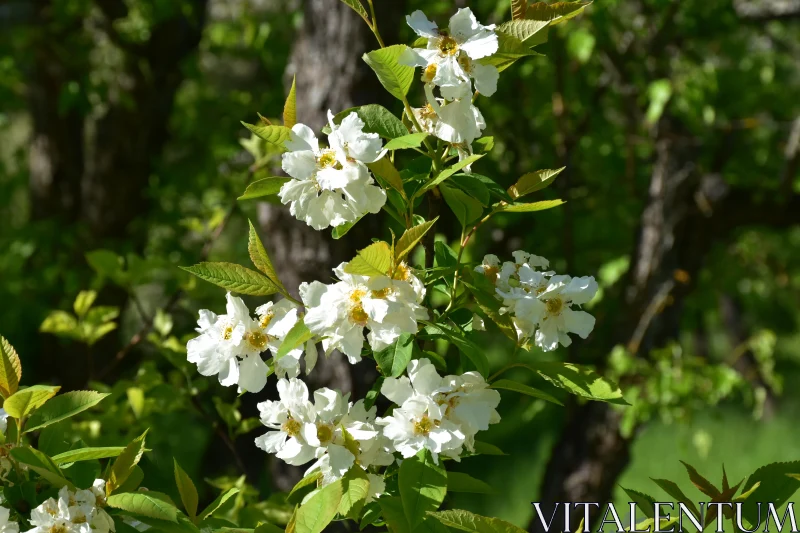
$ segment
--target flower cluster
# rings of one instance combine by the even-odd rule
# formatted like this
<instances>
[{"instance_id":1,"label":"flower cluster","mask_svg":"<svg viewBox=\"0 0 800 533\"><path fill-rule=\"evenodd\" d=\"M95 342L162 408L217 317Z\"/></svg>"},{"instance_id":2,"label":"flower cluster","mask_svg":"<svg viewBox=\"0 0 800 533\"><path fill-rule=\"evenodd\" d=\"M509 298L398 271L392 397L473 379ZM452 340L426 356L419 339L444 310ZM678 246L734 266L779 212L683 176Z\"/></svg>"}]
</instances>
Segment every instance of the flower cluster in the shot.
<instances>
[{"instance_id":1,"label":"flower cluster","mask_svg":"<svg viewBox=\"0 0 800 533\"><path fill-rule=\"evenodd\" d=\"M425 294L424 286L407 265L400 264L392 277L381 275L371 277L345 273L347 263L343 263L333 270L340 281L327 285L319 282L303 283L300 287L301 298L308 310L304 320L310 331L322 337L323 348L327 354L336 349L344 353L352 364L360 361L364 338L364 327L370 331L367 337L370 347L374 350L380 350L390 345L403 333L416 333L418 328L417 321L427 319L427 310L421 305Z\"/></svg>"},{"instance_id":2,"label":"flower cluster","mask_svg":"<svg viewBox=\"0 0 800 533\"><path fill-rule=\"evenodd\" d=\"M572 341L568 334L573 333L585 339L594 328L595 320L589 313L572 307L588 303L597 294L598 286L594 278L590 276L573 278L567 275L557 275L551 271L541 271L549 266L549 262L544 258L516 250L513 254L515 260L502 263L495 255L487 255L475 271L481 273L495 285L497 295L505 306L501 311L510 315L521 339L533 338L536 345L545 351L553 351L560 345L569 346Z\"/></svg>"},{"instance_id":3,"label":"flower cluster","mask_svg":"<svg viewBox=\"0 0 800 533\"><path fill-rule=\"evenodd\" d=\"M291 465L303 465L316 460L305 474L320 471L323 485L339 479L355 464L365 470L372 465L389 465L394 461L385 439L375 427L375 407L366 410L363 400L353 403L348 401L348 396L324 387L314 392L312 402L306 385L300 379L280 379L277 386L280 400L258 403L261 423L272 430L255 440L258 447ZM368 473L370 481L370 499L377 497L385 488L381 477Z\"/></svg>"},{"instance_id":4,"label":"flower cluster","mask_svg":"<svg viewBox=\"0 0 800 533\"><path fill-rule=\"evenodd\" d=\"M461 159L472 154L471 143L480 136L486 124L482 114L472 103L474 82L475 90L486 97L496 93L499 72L496 67L481 61L496 53L499 47L499 42L494 25L485 26L479 23L469 8L463 8L450 18L448 30L443 30L427 18L422 11L417 11L406 17L407 22L417 35L427 40L426 48L407 48L399 59L402 64L423 68L422 80L425 84L427 106L414 110L415 117L423 130L455 146ZM435 97L433 87L439 87L442 98Z\"/></svg>"},{"instance_id":5,"label":"flower cluster","mask_svg":"<svg viewBox=\"0 0 800 533\"><path fill-rule=\"evenodd\" d=\"M25 533L106 533L115 531L115 526L112 518L103 508L105 504L105 480L97 479L89 489L72 491L66 487L62 487L58 494L58 498L50 498L31 511L30 523L34 527Z\"/></svg>"},{"instance_id":6,"label":"flower cluster","mask_svg":"<svg viewBox=\"0 0 800 533\"><path fill-rule=\"evenodd\" d=\"M290 214L317 230L354 222L367 213L378 213L386 201L386 192L375 184L366 165L383 158L382 141L376 133L363 133L364 123L354 111L343 119L339 125L335 124L333 114L328 111L331 132L328 136L329 147L321 147L314 133L308 126L297 124L292 127L291 138L284 144L288 151L282 155L282 168L292 179L281 187L279 196L283 204L290 204Z\"/></svg>"},{"instance_id":7,"label":"flower cluster","mask_svg":"<svg viewBox=\"0 0 800 533\"><path fill-rule=\"evenodd\" d=\"M270 302L255 309L257 318L252 318L248 308L242 300L227 293L226 315L218 315L208 310L201 310L197 330L201 334L187 343L188 360L196 364L200 373L205 376L217 375L220 383L225 386L238 385L239 389L257 393L263 389L271 371L260 355L268 349L275 357L285 336L298 320L298 307L288 300L282 300L276 303ZM310 341L303 347L295 348L283 357L274 361L272 370L279 376L297 377L300 371L300 362L305 353L306 373L313 369L317 358L317 352L314 343Z\"/></svg>"}]
</instances>

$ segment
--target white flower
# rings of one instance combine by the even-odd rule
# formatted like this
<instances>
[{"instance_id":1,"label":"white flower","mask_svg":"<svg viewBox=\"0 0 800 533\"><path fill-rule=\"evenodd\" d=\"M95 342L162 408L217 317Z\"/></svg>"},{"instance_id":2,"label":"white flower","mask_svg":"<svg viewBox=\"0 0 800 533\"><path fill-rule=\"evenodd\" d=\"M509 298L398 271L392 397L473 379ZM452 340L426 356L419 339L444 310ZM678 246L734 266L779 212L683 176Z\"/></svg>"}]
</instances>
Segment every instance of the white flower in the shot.
<instances>
[{"instance_id":1,"label":"white flower","mask_svg":"<svg viewBox=\"0 0 800 533\"><path fill-rule=\"evenodd\" d=\"M485 323L482 317L476 313L473 313L471 325L473 331L486 331Z\"/></svg>"},{"instance_id":2,"label":"white flower","mask_svg":"<svg viewBox=\"0 0 800 533\"><path fill-rule=\"evenodd\" d=\"M4 437L5 436L7 429L7 424L8 424L7 420L9 415L7 413L3 408L0 408L0 435L1 433Z\"/></svg>"},{"instance_id":3,"label":"white flower","mask_svg":"<svg viewBox=\"0 0 800 533\"><path fill-rule=\"evenodd\" d=\"M282 157L282 168L293 179L283 185L279 193L282 203L289 204L292 215L318 230L355 221L367 213L378 213L386 202L386 193L374 183L365 164L374 162L384 155L380 138L377 134L363 132L364 123L355 112L350 114L338 125L333 124L333 114L329 111L331 132L328 137L330 148L321 148L315 135L309 127L299 124L293 126L290 139L284 144L288 150Z\"/></svg>"},{"instance_id":4,"label":"white flower","mask_svg":"<svg viewBox=\"0 0 800 533\"><path fill-rule=\"evenodd\" d=\"M197 330L201 335L187 343L187 360L196 364L200 373L205 376L218 375L219 382L224 386L238 385L240 389L250 392L259 392L265 386L269 370L260 355L267 347L267 336L261 329L259 323L251 318L249 310L242 300L227 293L226 315L218 316L209 310L201 310Z\"/></svg>"},{"instance_id":5,"label":"white flower","mask_svg":"<svg viewBox=\"0 0 800 533\"><path fill-rule=\"evenodd\" d=\"M70 521L69 504L69 500L59 497L59 499L49 498L31 511L30 524L34 527L25 533L58 533L73 532L90 533L91 529L88 524L82 524L86 527L83 530L75 529Z\"/></svg>"},{"instance_id":6,"label":"white flower","mask_svg":"<svg viewBox=\"0 0 800 533\"><path fill-rule=\"evenodd\" d=\"M90 489L72 491L67 487L62 487L58 494L58 499L50 498L31 511L30 524L35 527L26 533L107 533L115 531L115 524L109 514L102 508L105 504L105 481L98 478Z\"/></svg>"},{"instance_id":7,"label":"white flower","mask_svg":"<svg viewBox=\"0 0 800 533\"><path fill-rule=\"evenodd\" d=\"M493 95L496 90L499 73L496 67L482 64L478 60L492 55L498 50L499 44L494 25L484 26L479 23L469 8L461 8L450 18L448 31L439 30L436 24L427 19L422 11L417 11L406 17L408 25L420 36L428 39L426 49L412 48L406 49L400 58L400 62L407 65L424 67L422 78L424 82L433 84L441 88L442 95L448 100L467 97L471 98L472 94L470 78L474 79L476 90L487 96Z\"/></svg>"},{"instance_id":8,"label":"white flower","mask_svg":"<svg viewBox=\"0 0 800 533\"><path fill-rule=\"evenodd\" d=\"M389 416L377 419L376 424L384 426L384 435L392 441L395 449L405 458L413 456L423 449L429 449L437 462L439 453L460 450L464 443L465 436L456 424L445 418L446 409L436 401L435 396L447 391L447 385L427 359L412 360L408 367L408 377L394 378L387 378L382 385L381 393L399 406Z\"/></svg>"},{"instance_id":9,"label":"white flower","mask_svg":"<svg viewBox=\"0 0 800 533\"><path fill-rule=\"evenodd\" d=\"M258 404L262 424L273 430L255 439L256 446L267 452L275 454L279 458L292 465L302 465L314 458L315 449L306 442L303 436L304 425L315 422L316 416L314 406L310 401L307 387L302 381L293 378L288 380L284 379L278 381L277 385L280 401L266 401Z\"/></svg>"},{"instance_id":10,"label":"white flower","mask_svg":"<svg viewBox=\"0 0 800 533\"><path fill-rule=\"evenodd\" d=\"M0 506L0 533L19 533L19 525L17 522L10 519L10 509Z\"/></svg>"},{"instance_id":11,"label":"white flower","mask_svg":"<svg viewBox=\"0 0 800 533\"><path fill-rule=\"evenodd\" d=\"M490 424L499 423L500 417L496 410L501 398L499 392L490 388L482 376L476 372L468 372L458 376L449 376L445 378L448 389L443 398L439 398L439 403L444 402L446 406L445 416L458 425L465 436L465 445L470 451L474 451L474 438L477 432L487 430Z\"/></svg>"},{"instance_id":12,"label":"white flower","mask_svg":"<svg viewBox=\"0 0 800 533\"><path fill-rule=\"evenodd\" d=\"M313 341L309 340L305 345L295 348L279 359L274 359L285 337L298 321L298 306L290 301L284 299L276 303L269 302L257 308L256 312L260 328L267 338L267 347L273 356L274 370L278 378L297 377L300 372L300 361L305 354L306 375L313 370L317 360L317 351Z\"/></svg>"},{"instance_id":13,"label":"white flower","mask_svg":"<svg viewBox=\"0 0 800 533\"><path fill-rule=\"evenodd\" d=\"M333 269L340 281L329 286L316 281L310 284L305 283L300 286L301 297L308 310L304 321L309 330L322 337L323 347L326 353L338 349L347 356L349 361L354 364L361 360L365 326L369 331L368 340L372 350L380 350L391 344L403 333L417 333L417 320L427 318L427 310L418 304L419 294L408 281L392 279L386 276L376 276L370 277L345 273L346 262ZM402 276L414 276L407 270Z\"/></svg>"},{"instance_id":14,"label":"white flower","mask_svg":"<svg viewBox=\"0 0 800 533\"><path fill-rule=\"evenodd\" d=\"M585 339L593 329L595 324L595 318L585 311L572 309L571 305L579 305L587 303L594 297L599 287L592 276L573 278L566 276L552 276L546 288L538 297L544 302L544 313L535 336L535 344L545 351L551 351L556 349L558 345L569 346L572 341L567 333L573 333Z\"/></svg>"},{"instance_id":15,"label":"white flower","mask_svg":"<svg viewBox=\"0 0 800 533\"><path fill-rule=\"evenodd\" d=\"M490 282L494 283L497 281L500 270L500 260L496 255L490 254L485 255L481 264L475 267L474 271L483 274Z\"/></svg>"}]
</instances>

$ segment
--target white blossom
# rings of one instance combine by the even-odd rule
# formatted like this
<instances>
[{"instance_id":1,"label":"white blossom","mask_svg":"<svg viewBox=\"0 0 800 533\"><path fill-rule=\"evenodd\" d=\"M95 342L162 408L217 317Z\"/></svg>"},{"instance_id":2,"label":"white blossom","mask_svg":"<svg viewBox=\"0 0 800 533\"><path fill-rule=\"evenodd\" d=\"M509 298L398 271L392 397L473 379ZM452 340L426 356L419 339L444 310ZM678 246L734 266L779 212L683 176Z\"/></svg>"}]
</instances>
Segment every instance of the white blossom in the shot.
<instances>
[{"instance_id":1,"label":"white blossom","mask_svg":"<svg viewBox=\"0 0 800 533\"><path fill-rule=\"evenodd\" d=\"M419 303L424 295L424 289L415 291L413 282L381 276L371 277L349 274L344 271L347 263L343 263L333 270L340 282L328 285L316 281L310 284L304 282L300 287L301 297L308 310L304 321L309 330L322 337L323 348L327 354L336 349L344 353L352 364L360 361L364 338L364 327L369 330L367 338L372 350L380 350L390 345L403 333L417 333L417 320L427 318L427 311ZM401 275L409 279L413 275L407 267Z\"/></svg>"},{"instance_id":2,"label":"white blossom","mask_svg":"<svg viewBox=\"0 0 800 533\"><path fill-rule=\"evenodd\" d=\"M329 110L330 133L328 137L329 147L323 148L310 128L302 124L293 125L291 136L285 144L288 151L282 155L282 168L293 179L283 185L278 195L283 204L290 204L290 211L292 215L318 230L355 221L367 213L378 213L386 202L386 193L375 184L365 164L374 162L383 157L382 142L377 134L363 132L364 124L355 112L345 117L339 125L334 124L332 114Z\"/></svg>"},{"instance_id":3,"label":"white blossom","mask_svg":"<svg viewBox=\"0 0 800 533\"><path fill-rule=\"evenodd\" d=\"M286 299L276 302L269 302L257 308L256 313L259 325L267 338L267 347L273 356L274 370L278 378L295 377L299 376L301 360L305 354L305 374L311 373L316 364L318 355L315 344L310 339L305 345L293 349L279 359L274 359L286 335L296 324L299 318L299 310L297 305Z\"/></svg>"},{"instance_id":4,"label":"white blossom","mask_svg":"<svg viewBox=\"0 0 800 533\"><path fill-rule=\"evenodd\" d=\"M105 480L97 479L89 489L72 491L67 487L62 487L58 494L58 499L50 498L31 511L30 523L34 527L26 533L107 533L116 531L114 521L103 508L105 504Z\"/></svg>"},{"instance_id":5,"label":"white blossom","mask_svg":"<svg viewBox=\"0 0 800 533\"><path fill-rule=\"evenodd\" d=\"M255 442L258 447L267 452L274 454L279 458L292 465L302 465L314 458L315 449L306 442L303 436L303 429L306 424L315 423L316 415L313 404L309 400L309 394L305 383L295 378L278 380L277 386L279 401L266 401L258 404L262 424L273 430L257 438Z\"/></svg>"},{"instance_id":6,"label":"white blossom","mask_svg":"<svg viewBox=\"0 0 800 533\"><path fill-rule=\"evenodd\" d=\"M425 83L431 83L439 87L445 99L472 98L471 78L475 81L475 89L487 96L493 95L496 90L499 73L496 67L483 64L477 60L491 56L498 50L499 44L494 25L485 26L478 23L470 8L461 8L450 18L448 30L440 30L435 23L428 20L422 11L417 11L406 17L407 23L418 35L427 39L427 48L408 48L400 58L401 63L411 66L419 66L424 68L422 79Z\"/></svg>"},{"instance_id":7,"label":"white blossom","mask_svg":"<svg viewBox=\"0 0 800 533\"><path fill-rule=\"evenodd\" d=\"M598 286L594 278L589 276L585 277L572 278L568 276L553 276L544 292L538 296L545 304L545 311L535 336L535 344L545 351L551 351L556 349L558 345L569 346L572 341L567 333L573 333L585 339L593 329L595 324L595 318L585 311L572 309L572 306L588 303L597 293Z\"/></svg>"},{"instance_id":8,"label":"white blossom","mask_svg":"<svg viewBox=\"0 0 800 533\"><path fill-rule=\"evenodd\" d=\"M10 519L10 511L8 508L0 506L0 533L19 533L19 523Z\"/></svg>"},{"instance_id":9,"label":"white blossom","mask_svg":"<svg viewBox=\"0 0 800 533\"><path fill-rule=\"evenodd\" d=\"M0 408L0 433L4 436L6 435L8 422L8 415L6 411L2 408Z\"/></svg>"}]
</instances>

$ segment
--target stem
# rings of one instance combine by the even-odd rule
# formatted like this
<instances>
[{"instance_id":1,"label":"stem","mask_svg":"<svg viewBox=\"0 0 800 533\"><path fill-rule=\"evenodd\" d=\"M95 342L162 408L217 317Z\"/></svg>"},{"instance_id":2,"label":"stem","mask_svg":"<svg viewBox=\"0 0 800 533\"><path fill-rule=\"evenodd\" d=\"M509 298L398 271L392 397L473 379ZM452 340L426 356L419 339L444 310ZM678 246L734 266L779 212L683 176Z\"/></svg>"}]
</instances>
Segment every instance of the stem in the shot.
<instances>
[{"instance_id":1,"label":"stem","mask_svg":"<svg viewBox=\"0 0 800 533\"><path fill-rule=\"evenodd\" d=\"M488 220L497 212L494 208L493 210L475 224L468 234L464 235L463 230L462 233L460 247L457 258L456 270L454 276L450 302L445 310L445 314L450 310L456 297L461 261L464 251L469 241L480 226Z\"/></svg>"},{"instance_id":2,"label":"stem","mask_svg":"<svg viewBox=\"0 0 800 533\"><path fill-rule=\"evenodd\" d=\"M381 48L385 48L385 45L377 27L377 21L373 4L373 0L368 0L372 22L368 24L371 30L375 36Z\"/></svg>"}]
</instances>

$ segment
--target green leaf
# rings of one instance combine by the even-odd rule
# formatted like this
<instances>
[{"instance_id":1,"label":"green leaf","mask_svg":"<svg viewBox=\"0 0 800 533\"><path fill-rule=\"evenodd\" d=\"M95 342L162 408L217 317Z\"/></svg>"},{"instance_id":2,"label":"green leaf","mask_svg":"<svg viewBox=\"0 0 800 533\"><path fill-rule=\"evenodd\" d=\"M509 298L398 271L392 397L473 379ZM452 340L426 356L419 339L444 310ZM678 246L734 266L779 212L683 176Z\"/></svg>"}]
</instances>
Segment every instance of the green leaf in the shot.
<instances>
[{"instance_id":1,"label":"green leaf","mask_svg":"<svg viewBox=\"0 0 800 533\"><path fill-rule=\"evenodd\" d=\"M339 122L353 111L355 111L365 124L363 131L370 133L376 133L382 137L389 139L399 138L408 135L409 131L407 127L403 125L402 121L384 107L376 104L369 104L352 110L348 110L336 115L340 117ZM334 122L338 122L335 117Z\"/></svg>"},{"instance_id":2,"label":"green leaf","mask_svg":"<svg viewBox=\"0 0 800 533\"><path fill-rule=\"evenodd\" d=\"M287 496L287 501L292 504L299 504L304 499L306 495L317 488L318 482L322 477L322 472L316 470L307 475L296 484L295 485Z\"/></svg>"},{"instance_id":3,"label":"green leaf","mask_svg":"<svg viewBox=\"0 0 800 533\"><path fill-rule=\"evenodd\" d=\"M111 394L105 393L100 393L93 391L74 391L65 393L54 398L31 416L25 428L25 433L40 429L52 424L73 416L90 408L96 405Z\"/></svg>"},{"instance_id":4,"label":"green leaf","mask_svg":"<svg viewBox=\"0 0 800 533\"><path fill-rule=\"evenodd\" d=\"M480 309L494 322L504 335L505 335L516 344L519 340L517 331L511 318L508 314L501 314L500 311L502 304L491 294L464 281L464 286L471 292ZM480 281L473 276L473 281ZM489 286L494 289L493 285Z\"/></svg>"},{"instance_id":5,"label":"green leaf","mask_svg":"<svg viewBox=\"0 0 800 533\"><path fill-rule=\"evenodd\" d=\"M298 508L295 520L295 527L294 531L297 533L321 533L335 517L343 495L343 486L341 480L337 480L321 489L309 498L307 502Z\"/></svg>"},{"instance_id":6,"label":"green leaf","mask_svg":"<svg viewBox=\"0 0 800 533\"><path fill-rule=\"evenodd\" d=\"M511 4L512 20L524 19L527 9L528 4L528 0L511 0Z\"/></svg>"},{"instance_id":7,"label":"green leaf","mask_svg":"<svg viewBox=\"0 0 800 533\"><path fill-rule=\"evenodd\" d=\"M190 518L194 519L197 513L199 500L198 492L193 482L186 472L185 472L174 458L174 474L177 487L185 510Z\"/></svg>"},{"instance_id":8,"label":"green leaf","mask_svg":"<svg viewBox=\"0 0 800 533\"><path fill-rule=\"evenodd\" d=\"M699 518L700 514L696 507L695 503L684 494L677 484L669 480L663 479L657 479L651 478L655 483L671 497L680 503L684 503L693 514L695 516Z\"/></svg>"},{"instance_id":9,"label":"green leaf","mask_svg":"<svg viewBox=\"0 0 800 533\"><path fill-rule=\"evenodd\" d=\"M426 132L416 132L392 139L383 147L387 150L412 149L420 146L428 135Z\"/></svg>"},{"instance_id":10,"label":"green leaf","mask_svg":"<svg viewBox=\"0 0 800 533\"><path fill-rule=\"evenodd\" d=\"M335 240L341 239L345 235L354 227L357 222L361 220L364 217L359 217L356 221L352 222L345 223L341 225L333 227L331 231L331 237Z\"/></svg>"},{"instance_id":11,"label":"green leaf","mask_svg":"<svg viewBox=\"0 0 800 533\"><path fill-rule=\"evenodd\" d=\"M253 133L270 144L280 148L281 149L285 149L284 144L291 136L291 129L285 126L269 125L264 124L254 125L243 122L242 123L245 127Z\"/></svg>"},{"instance_id":12,"label":"green leaf","mask_svg":"<svg viewBox=\"0 0 800 533\"><path fill-rule=\"evenodd\" d=\"M742 504L742 514L751 524L756 523L758 516L757 502L772 502L777 510L790 499L800 487L800 480L792 476L800 471L800 461L772 463L758 469L748 477L743 486L743 493L750 492L755 484L761 483Z\"/></svg>"},{"instance_id":13,"label":"green leaf","mask_svg":"<svg viewBox=\"0 0 800 533\"><path fill-rule=\"evenodd\" d=\"M484 154L489 153L494 147L494 136L485 136L475 140L473 143L475 153Z\"/></svg>"},{"instance_id":14,"label":"green leaf","mask_svg":"<svg viewBox=\"0 0 800 533\"><path fill-rule=\"evenodd\" d=\"M234 263L218 262L204 262L190 267L180 267L185 271L189 272L202 279L233 292L256 296L267 296L279 292L278 286L264 275Z\"/></svg>"},{"instance_id":15,"label":"green leaf","mask_svg":"<svg viewBox=\"0 0 800 533\"><path fill-rule=\"evenodd\" d=\"M620 486L630 499L630 501L636 503L637 507L642 510L643 514L648 518L654 518L654 505L656 501L653 497L641 492L630 489Z\"/></svg>"},{"instance_id":16,"label":"green leaf","mask_svg":"<svg viewBox=\"0 0 800 533\"><path fill-rule=\"evenodd\" d=\"M139 487L144 479L144 473L141 467L137 465L135 465L131 473L125 481L125 482L120 485L120 487L115 491L119 493L131 492L136 491Z\"/></svg>"},{"instance_id":17,"label":"green leaf","mask_svg":"<svg viewBox=\"0 0 800 533\"><path fill-rule=\"evenodd\" d=\"M342 497L338 509L340 515L355 519L360 514L369 493L370 483L369 479L363 469L359 466L355 464L342 479Z\"/></svg>"},{"instance_id":18,"label":"green leaf","mask_svg":"<svg viewBox=\"0 0 800 533\"><path fill-rule=\"evenodd\" d=\"M563 405L564 404L552 396L527 385L507 379L500 379L491 384L491 388L508 390L524 394L559 405Z\"/></svg>"},{"instance_id":19,"label":"green leaf","mask_svg":"<svg viewBox=\"0 0 800 533\"><path fill-rule=\"evenodd\" d=\"M438 176L424 184L414 195L416 197L438 185L446 180L467 166L481 159L486 154L475 154L467 158L456 163L440 172Z\"/></svg>"},{"instance_id":20,"label":"green leaf","mask_svg":"<svg viewBox=\"0 0 800 533\"><path fill-rule=\"evenodd\" d=\"M113 463L106 485L106 489L107 495L111 495L115 490L119 489L131 474L143 455L145 448L145 442L147 430L127 445L124 450Z\"/></svg>"},{"instance_id":21,"label":"green leaf","mask_svg":"<svg viewBox=\"0 0 800 533\"><path fill-rule=\"evenodd\" d=\"M390 245L383 241L378 241L359 251L354 259L350 261L344 269L345 273L368 276L381 275L386 275L389 271L392 265L392 257Z\"/></svg>"},{"instance_id":22,"label":"green leaf","mask_svg":"<svg viewBox=\"0 0 800 533\"><path fill-rule=\"evenodd\" d=\"M496 492L492 487L485 482L472 477L464 473L449 471L451 472L447 472L447 492L479 493L490 494Z\"/></svg>"},{"instance_id":23,"label":"green leaf","mask_svg":"<svg viewBox=\"0 0 800 533\"><path fill-rule=\"evenodd\" d=\"M256 268L266 275L279 289L282 293L286 293L286 289L281 282L272 264L269 256L251 221L248 220L249 226L249 231L248 250L251 260Z\"/></svg>"},{"instance_id":24,"label":"green leaf","mask_svg":"<svg viewBox=\"0 0 800 533\"><path fill-rule=\"evenodd\" d=\"M243 194L237 198L240 200L244 200L263 197L277 194L285 183L289 182L293 178L271 176L256 180L249 184Z\"/></svg>"},{"instance_id":25,"label":"green leaf","mask_svg":"<svg viewBox=\"0 0 800 533\"><path fill-rule=\"evenodd\" d=\"M716 497L720 494L719 490L708 480L700 474L697 471L693 466L683 461L681 461L688 473L690 480L695 486L699 490L704 494L712 498Z\"/></svg>"},{"instance_id":26,"label":"green leaf","mask_svg":"<svg viewBox=\"0 0 800 533\"><path fill-rule=\"evenodd\" d=\"M383 496L376 501L380 507L381 513L391 533L410 533L411 530L403 510L403 501L398 497Z\"/></svg>"},{"instance_id":27,"label":"green leaf","mask_svg":"<svg viewBox=\"0 0 800 533\"><path fill-rule=\"evenodd\" d=\"M18 390L4 400L3 407L10 416L17 419L27 416L40 407L57 394L61 387L56 386L35 385L30 387Z\"/></svg>"},{"instance_id":28,"label":"green leaf","mask_svg":"<svg viewBox=\"0 0 800 533\"><path fill-rule=\"evenodd\" d=\"M445 243L437 240L434 244L435 257L437 266L442 267L453 267L457 265L457 254Z\"/></svg>"},{"instance_id":29,"label":"green leaf","mask_svg":"<svg viewBox=\"0 0 800 533\"><path fill-rule=\"evenodd\" d=\"M403 186L402 178L396 168L388 157L384 157L375 162L367 164L368 168L381 180L385 181L391 187L399 192L404 196L405 192Z\"/></svg>"},{"instance_id":30,"label":"green leaf","mask_svg":"<svg viewBox=\"0 0 800 533\"><path fill-rule=\"evenodd\" d=\"M61 470L52 459L42 452L33 448L27 447L14 447L9 452L15 460L26 465L40 476L56 487L58 488L66 486L74 491L74 486L65 477Z\"/></svg>"},{"instance_id":31,"label":"green leaf","mask_svg":"<svg viewBox=\"0 0 800 533\"><path fill-rule=\"evenodd\" d=\"M494 184L498 190L503 190L489 178L484 176L472 174L458 173L452 177L448 184L449 185L457 187L480 202L484 206L488 206L491 201L492 194L487 186L487 183ZM505 191L503 191L503 195L506 196Z\"/></svg>"},{"instance_id":32,"label":"green leaf","mask_svg":"<svg viewBox=\"0 0 800 533\"><path fill-rule=\"evenodd\" d=\"M438 221L438 216L432 220L427 221L406 230L395 245L395 261L399 263L404 258L409 255L422 238L433 226Z\"/></svg>"},{"instance_id":33,"label":"green leaf","mask_svg":"<svg viewBox=\"0 0 800 533\"><path fill-rule=\"evenodd\" d=\"M0 336L0 394L6 399L18 391L20 382L22 375L22 366L18 355L16 351L13 347L4 337Z\"/></svg>"},{"instance_id":34,"label":"green leaf","mask_svg":"<svg viewBox=\"0 0 800 533\"><path fill-rule=\"evenodd\" d=\"M284 126L291 129L297 122L296 95L296 76L293 76L292 84L284 106L283 117Z\"/></svg>"},{"instance_id":35,"label":"green leaf","mask_svg":"<svg viewBox=\"0 0 800 533\"><path fill-rule=\"evenodd\" d=\"M314 336L314 335L303 322L303 320L298 320L285 336L277 353L274 357L277 360L283 357L294 349L305 344L310 339Z\"/></svg>"},{"instance_id":36,"label":"green leaf","mask_svg":"<svg viewBox=\"0 0 800 533\"><path fill-rule=\"evenodd\" d=\"M458 188L452 187L445 184L440 184L440 190L445 201L456 216L463 228L467 226L481 217L484 211L484 207L481 202L470 196Z\"/></svg>"},{"instance_id":37,"label":"green leaf","mask_svg":"<svg viewBox=\"0 0 800 533\"><path fill-rule=\"evenodd\" d=\"M366 20L368 20L368 15L365 9L359 0L340 0L344 3L350 7L360 15L360 16Z\"/></svg>"},{"instance_id":38,"label":"green leaf","mask_svg":"<svg viewBox=\"0 0 800 533\"><path fill-rule=\"evenodd\" d=\"M480 441L475 441L475 454L486 455L501 456L506 455L501 449L494 445Z\"/></svg>"},{"instance_id":39,"label":"green leaf","mask_svg":"<svg viewBox=\"0 0 800 533\"><path fill-rule=\"evenodd\" d=\"M398 62L398 58L407 47L404 45L394 45L364 54L363 59L372 69L376 74L380 82L389 93L400 101L407 95L412 83L415 69L413 67L402 65Z\"/></svg>"},{"instance_id":40,"label":"green leaf","mask_svg":"<svg viewBox=\"0 0 800 533\"><path fill-rule=\"evenodd\" d=\"M225 491L218 496L198 517L199 520L205 520L219 509L231 498L240 492L239 488L234 487Z\"/></svg>"},{"instance_id":41,"label":"green leaf","mask_svg":"<svg viewBox=\"0 0 800 533\"><path fill-rule=\"evenodd\" d=\"M505 22L498 26L497 31L507 34L512 36L524 45L530 47L540 43L535 38L536 34L548 27L551 21L527 20L513 20Z\"/></svg>"},{"instance_id":42,"label":"green leaf","mask_svg":"<svg viewBox=\"0 0 800 533\"><path fill-rule=\"evenodd\" d=\"M506 368L520 367L525 368L537 373L552 384L573 394L584 398L621 405L629 405L625 400L620 389L614 382L599 375L590 367L561 362L544 362L528 363L530 364L513 364Z\"/></svg>"},{"instance_id":43,"label":"green leaf","mask_svg":"<svg viewBox=\"0 0 800 533\"><path fill-rule=\"evenodd\" d=\"M177 523L177 509L169 503L146 492L132 492L113 495L108 497L107 502L107 506L151 518Z\"/></svg>"},{"instance_id":44,"label":"green leaf","mask_svg":"<svg viewBox=\"0 0 800 533\"><path fill-rule=\"evenodd\" d=\"M559 200L550 200L531 203L518 203L501 206L497 208L497 212L507 212L511 213L528 212L535 212L550 209L561 205L565 203L563 200L557 199Z\"/></svg>"},{"instance_id":45,"label":"green leaf","mask_svg":"<svg viewBox=\"0 0 800 533\"><path fill-rule=\"evenodd\" d=\"M60 465L69 463L94 460L115 457L119 456L125 449L125 447L86 447L67 451L53 456L52 459L55 463Z\"/></svg>"},{"instance_id":46,"label":"green leaf","mask_svg":"<svg viewBox=\"0 0 800 533\"><path fill-rule=\"evenodd\" d=\"M581 2L559 2L548 4L544 2L538 2L529 5L526 14L526 19L538 21L548 21L553 25L561 23L582 13L592 2Z\"/></svg>"},{"instance_id":47,"label":"green leaf","mask_svg":"<svg viewBox=\"0 0 800 533\"><path fill-rule=\"evenodd\" d=\"M478 515L462 510L452 510L446 511L431 513L432 516L448 527L473 533L526 533L524 530L512 524L496 518L491 518Z\"/></svg>"},{"instance_id":48,"label":"green leaf","mask_svg":"<svg viewBox=\"0 0 800 533\"><path fill-rule=\"evenodd\" d=\"M375 359L379 366L383 375L389 377L399 377L406 369L412 358L412 352L414 344L414 335L407 333L403 333L394 343L382 350L373 352Z\"/></svg>"},{"instance_id":49,"label":"green leaf","mask_svg":"<svg viewBox=\"0 0 800 533\"><path fill-rule=\"evenodd\" d=\"M432 336L444 337L458 348L460 352L466 356L473 363L480 374L486 376L489 370L489 362L484 350L465 337L463 333L442 324L430 324L426 326L425 331Z\"/></svg>"},{"instance_id":50,"label":"green leaf","mask_svg":"<svg viewBox=\"0 0 800 533\"><path fill-rule=\"evenodd\" d=\"M498 41L498 51L491 56L480 60L482 64L495 66L500 72L509 67L515 62L523 57L541 55L531 50L529 45L525 44L513 35L501 31L497 31Z\"/></svg>"},{"instance_id":51,"label":"green leaf","mask_svg":"<svg viewBox=\"0 0 800 533\"><path fill-rule=\"evenodd\" d=\"M398 477L399 490L402 500L405 515L412 531L423 522L428 512L434 511L439 508L444 499L447 489L447 473L441 465L434 462L431 452L427 450L422 450L415 456L404 460L400 467Z\"/></svg>"},{"instance_id":52,"label":"green leaf","mask_svg":"<svg viewBox=\"0 0 800 533\"><path fill-rule=\"evenodd\" d=\"M549 186L555 179L566 167L562 167L554 170L546 169L524 174L517 182L508 189L508 194L513 200L526 195L543 189Z\"/></svg>"},{"instance_id":53,"label":"green leaf","mask_svg":"<svg viewBox=\"0 0 800 533\"><path fill-rule=\"evenodd\" d=\"M91 268L95 270L100 276L106 277L116 281L119 277L122 270L122 266L123 258L110 250L98 249L86 253L85 256L87 261Z\"/></svg>"},{"instance_id":54,"label":"green leaf","mask_svg":"<svg viewBox=\"0 0 800 533\"><path fill-rule=\"evenodd\" d=\"M97 296L97 291L80 291L77 296L73 304L73 308L75 313L79 318L83 318L95 301Z\"/></svg>"}]
</instances>

